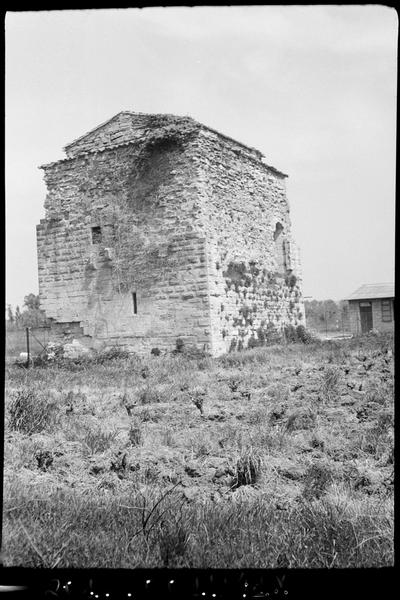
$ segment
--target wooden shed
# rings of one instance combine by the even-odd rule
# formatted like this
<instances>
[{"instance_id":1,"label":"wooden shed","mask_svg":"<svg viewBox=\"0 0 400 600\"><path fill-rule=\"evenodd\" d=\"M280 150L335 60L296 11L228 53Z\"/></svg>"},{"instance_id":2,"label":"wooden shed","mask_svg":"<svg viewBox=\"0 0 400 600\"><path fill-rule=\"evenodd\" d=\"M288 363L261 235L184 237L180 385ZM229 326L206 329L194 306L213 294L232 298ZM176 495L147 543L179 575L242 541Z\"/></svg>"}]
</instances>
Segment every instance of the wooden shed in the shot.
<instances>
[{"instance_id":1,"label":"wooden shed","mask_svg":"<svg viewBox=\"0 0 400 600\"><path fill-rule=\"evenodd\" d=\"M375 284L364 284L352 293L349 297L345 298L349 303L349 317L350 331L357 335L367 333L372 330L381 331L393 331L394 327L394 283L377 283Z\"/></svg>"}]
</instances>

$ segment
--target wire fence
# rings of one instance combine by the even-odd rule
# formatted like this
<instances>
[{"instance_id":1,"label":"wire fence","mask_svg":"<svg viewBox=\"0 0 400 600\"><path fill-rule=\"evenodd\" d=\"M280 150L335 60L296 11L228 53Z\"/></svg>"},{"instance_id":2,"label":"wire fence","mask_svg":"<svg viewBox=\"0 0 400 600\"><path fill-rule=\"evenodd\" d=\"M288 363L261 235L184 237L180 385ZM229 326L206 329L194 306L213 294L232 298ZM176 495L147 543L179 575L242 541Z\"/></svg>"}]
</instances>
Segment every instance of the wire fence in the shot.
<instances>
[{"instance_id":1,"label":"wire fence","mask_svg":"<svg viewBox=\"0 0 400 600\"><path fill-rule=\"evenodd\" d=\"M5 352L6 361L11 361L20 358L21 353L28 353L28 349L31 356L37 356L41 354L50 340L50 327L45 327L29 328L29 342L27 339L27 335L26 328L16 329L6 329Z\"/></svg>"}]
</instances>

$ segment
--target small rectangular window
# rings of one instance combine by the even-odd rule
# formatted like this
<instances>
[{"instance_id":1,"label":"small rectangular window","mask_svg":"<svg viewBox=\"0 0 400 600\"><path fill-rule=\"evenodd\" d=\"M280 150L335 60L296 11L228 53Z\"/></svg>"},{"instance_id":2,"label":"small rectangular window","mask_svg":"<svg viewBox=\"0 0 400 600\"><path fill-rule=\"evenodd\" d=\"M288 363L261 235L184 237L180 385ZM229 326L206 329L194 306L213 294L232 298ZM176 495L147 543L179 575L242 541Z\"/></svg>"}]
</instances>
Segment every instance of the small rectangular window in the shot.
<instances>
[{"instance_id":1,"label":"small rectangular window","mask_svg":"<svg viewBox=\"0 0 400 600\"><path fill-rule=\"evenodd\" d=\"M92 243L95 244L100 244L102 241L102 234L101 227L99 226L94 226L96 227L92 227Z\"/></svg>"},{"instance_id":2,"label":"small rectangular window","mask_svg":"<svg viewBox=\"0 0 400 600\"><path fill-rule=\"evenodd\" d=\"M137 314L137 297L136 292L134 292L132 293L133 309L133 314Z\"/></svg>"},{"instance_id":3,"label":"small rectangular window","mask_svg":"<svg viewBox=\"0 0 400 600\"><path fill-rule=\"evenodd\" d=\"M392 320L392 305L390 300L383 300L381 301L382 315L382 321L385 322L391 322Z\"/></svg>"}]
</instances>

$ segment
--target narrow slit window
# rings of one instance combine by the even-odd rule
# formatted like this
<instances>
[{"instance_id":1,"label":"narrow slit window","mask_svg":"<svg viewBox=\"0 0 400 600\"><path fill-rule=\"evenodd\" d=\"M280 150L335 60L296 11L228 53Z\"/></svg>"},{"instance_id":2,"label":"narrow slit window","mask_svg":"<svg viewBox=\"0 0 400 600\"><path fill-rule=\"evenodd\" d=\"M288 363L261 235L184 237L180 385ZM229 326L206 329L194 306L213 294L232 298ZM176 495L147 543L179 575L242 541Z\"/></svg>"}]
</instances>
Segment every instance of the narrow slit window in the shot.
<instances>
[{"instance_id":1,"label":"narrow slit window","mask_svg":"<svg viewBox=\"0 0 400 600\"><path fill-rule=\"evenodd\" d=\"M279 273L285 273L287 266L286 267L285 244L285 238L283 234L284 229L281 223L277 221L273 237L275 245L275 251L278 269Z\"/></svg>"},{"instance_id":2,"label":"narrow slit window","mask_svg":"<svg viewBox=\"0 0 400 600\"><path fill-rule=\"evenodd\" d=\"M95 244L100 244L102 241L102 234L101 227L99 226L94 226L96 227L92 227L92 243Z\"/></svg>"},{"instance_id":3,"label":"narrow slit window","mask_svg":"<svg viewBox=\"0 0 400 600\"><path fill-rule=\"evenodd\" d=\"M133 292L132 294L133 310L133 314L137 314L137 296L136 292Z\"/></svg>"}]
</instances>

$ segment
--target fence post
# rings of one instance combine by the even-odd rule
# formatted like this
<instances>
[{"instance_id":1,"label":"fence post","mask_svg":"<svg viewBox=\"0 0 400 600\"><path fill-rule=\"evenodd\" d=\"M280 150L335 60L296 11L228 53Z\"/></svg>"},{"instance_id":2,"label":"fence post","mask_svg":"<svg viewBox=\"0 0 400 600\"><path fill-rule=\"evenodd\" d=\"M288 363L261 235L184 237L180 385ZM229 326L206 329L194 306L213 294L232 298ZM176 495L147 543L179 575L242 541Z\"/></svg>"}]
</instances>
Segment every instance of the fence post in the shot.
<instances>
[{"instance_id":1,"label":"fence post","mask_svg":"<svg viewBox=\"0 0 400 600\"><path fill-rule=\"evenodd\" d=\"M26 327L26 335L27 353L27 367L29 367L30 361L30 354L29 337L29 327Z\"/></svg>"}]
</instances>

